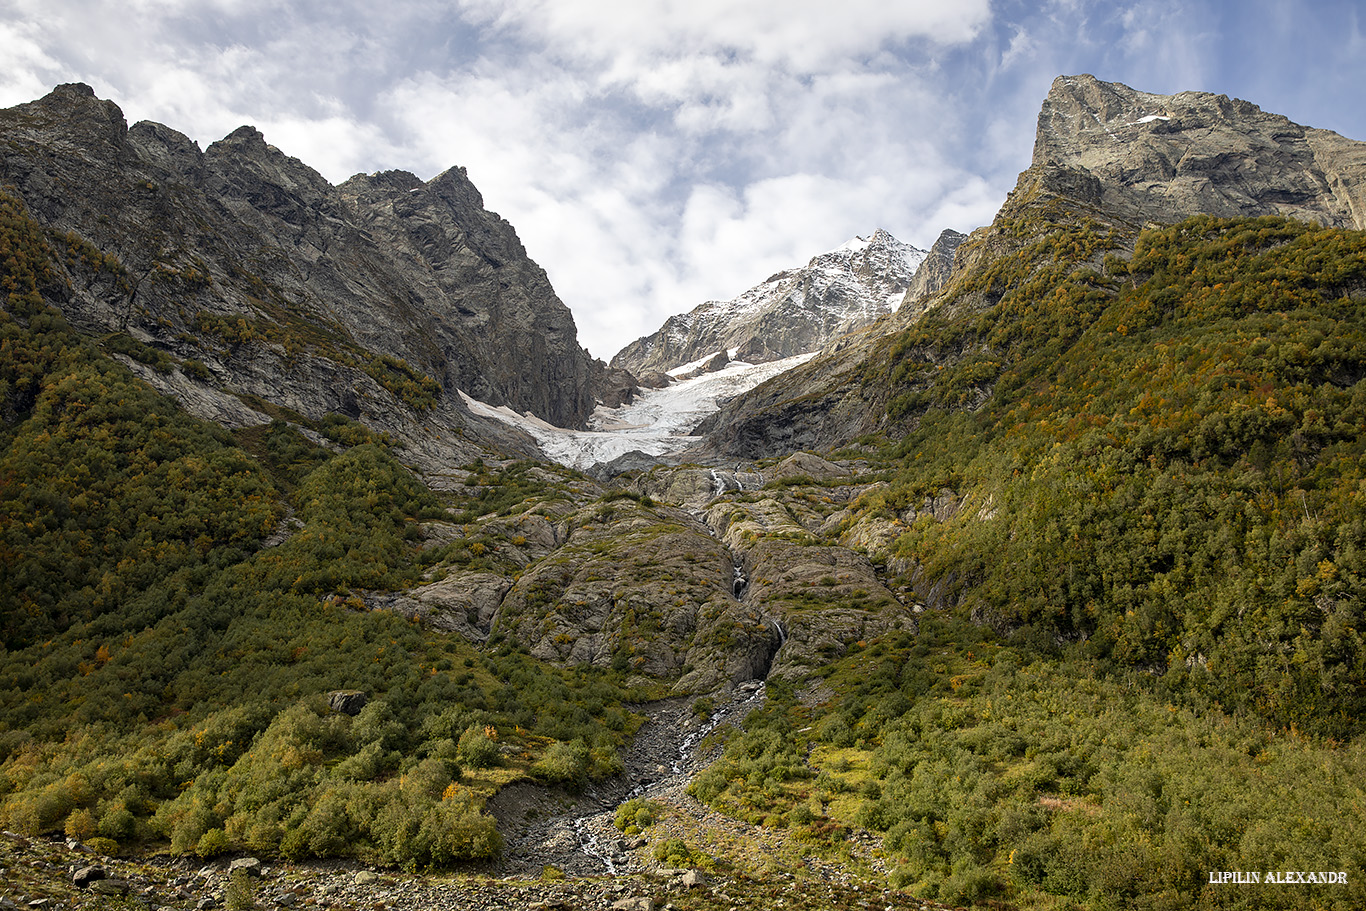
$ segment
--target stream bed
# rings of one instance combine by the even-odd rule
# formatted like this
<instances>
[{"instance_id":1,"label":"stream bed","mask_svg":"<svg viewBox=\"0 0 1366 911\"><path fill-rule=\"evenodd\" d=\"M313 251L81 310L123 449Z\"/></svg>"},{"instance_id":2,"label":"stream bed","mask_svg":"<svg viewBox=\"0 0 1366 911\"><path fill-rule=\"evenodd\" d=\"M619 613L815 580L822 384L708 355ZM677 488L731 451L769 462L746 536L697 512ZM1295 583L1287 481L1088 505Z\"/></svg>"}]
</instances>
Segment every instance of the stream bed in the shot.
<instances>
[{"instance_id":1,"label":"stream bed","mask_svg":"<svg viewBox=\"0 0 1366 911\"><path fill-rule=\"evenodd\" d=\"M762 704L767 693L763 681L745 682L704 721L693 714L691 696L665 700L636 708L648 717L623 759L625 773L610 781L591 783L577 799L561 796L529 782L510 786L490 801L490 807L508 838L500 868L507 874L539 874L546 865L553 865L569 875L625 874L639 872L645 867L637 852L645 840L624 835L612 824L617 807L628 800L670 790L681 790L716 756L698 754L703 740L723 724L740 724L748 713Z\"/></svg>"}]
</instances>

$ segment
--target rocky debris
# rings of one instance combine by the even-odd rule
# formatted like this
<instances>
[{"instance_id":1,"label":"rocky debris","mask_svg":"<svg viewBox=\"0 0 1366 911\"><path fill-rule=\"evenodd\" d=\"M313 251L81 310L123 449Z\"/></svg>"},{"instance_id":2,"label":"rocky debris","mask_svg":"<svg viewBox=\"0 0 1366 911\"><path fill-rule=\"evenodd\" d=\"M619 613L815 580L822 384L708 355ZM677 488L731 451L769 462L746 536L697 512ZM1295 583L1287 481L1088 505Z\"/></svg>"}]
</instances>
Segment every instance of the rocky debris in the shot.
<instances>
[{"instance_id":1,"label":"rocky debris","mask_svg":"<svg viewBox=\"0 0 1366 911\"><path fill-rule=\"evenodd\" d=\"M96 866L89 866L78 869L73 875L73 884L81 887L88 886L94 882L105 878L107 874L103 868Z\"/></svg>"},{"instance_id":2,"label":"rocky debris","mask_svg":"<svg viewBox=\"0 0 1366 911\"><path fill-rule=\"evenodd\" d=\"M616 367L623 367L638 375L652 371L666 371L707 356L710 352L737 350L736 359L750 363L773 361L814 350L889 313L901 299L926 252L897 240L879 228L870 238L857 238L837 249L812 258L805 266L778 273L730 301L708 301L688 313L670 317L660 330L623 348L610 362Z\"/></svg>"},{"instance_id":3,"label":"rocky debris","mask_svg":"<svg viewBox=\"0 0 1366 911\"><path fill-rule=\"evenodd\" d=\"M505 911L512 908L605 909L626 898L649 899L657 909L672 905L696 911L729 911L737 907L775 907L780 898L786 911L825 911L837 907L874 907L881 909L938 909L944 906L917 900L822 860L809 857L785 872L712 874L683 871L646 870L618 876L602 875L541 877L541 865L525 874L456 873L420 874L363 868L350 861L272 865L250 882L258 908L327 908L336 911ZM70 872L89 858L57 839L25 838L4 832L0 844L0 911L47 908L68 911L107 911L112 907L213 911L223 908L229 877L226 861L195 862L161 855L139 859L110 856L100 862L110 875L92 884L111 883L102 894L73 884ZM733 844L753 845L787 837L784 831L754 828L699 807L707 822ZM856 837L848 845L865 869L876 869L879 862L870 844ZM682 826L685 817L671 815L659 836L682 835L701 847L702 842L693 831ZM650 796L668 803L692 801L680 787Z\"/></svg>"},{"instance_id":4,"label":"rocky debris","mask_svg":"<svg viewBox=\"0 0 1366 911\"><path fill-rule=\"evenodd\" d=\"M628 799L643 796L653 800L662 795L677 795L694 807L701 807L685 791L690 778L718 756L718 748L702 749L703 737L723 726L741 726L750 711L762 705L766 690L758 680L737 687L704 720L692 711L693 699L678 697L632 707L648 718L623 756L624 773L616 779L592 784L583 794L572 797L526 783L506 788L488 802L488 810L498 818L500 831L505 832L505 849L499 868L515 875L538 875L548 866L568 875L600 875L610 870L617 877L651 872L663 875L680 875L686 871L658 871L648 849L654 841L644 836L626 837L614 827L615 808Z\"/></svg>"}]
</instances>

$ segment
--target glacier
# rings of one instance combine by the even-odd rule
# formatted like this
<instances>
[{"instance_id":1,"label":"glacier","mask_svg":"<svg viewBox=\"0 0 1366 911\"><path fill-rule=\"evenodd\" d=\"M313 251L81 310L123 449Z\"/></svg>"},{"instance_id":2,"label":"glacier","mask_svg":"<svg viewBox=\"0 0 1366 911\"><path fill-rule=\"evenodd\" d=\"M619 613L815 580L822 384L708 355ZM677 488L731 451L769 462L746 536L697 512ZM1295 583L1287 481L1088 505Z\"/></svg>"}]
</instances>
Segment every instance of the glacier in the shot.
<instances>
[{"instance_id":1,"label":"glacier","mask_svg":"<svg viewBox=\"0 0 1366 911\"><path fill-rule=\"evenodd\" d=\"M733 361L720 370L673 383L665 388L642 390L632 402L612 409L599 405L588 420L589 429L581 431L557 427L529 413L520 413L505 406L492 406L461 393L462 399L473 412L507 423L532 435L548 458L580 471L636 450L657 457L675 456L702 438L689 433L730 398L749 390L775 376L812 359L818 353L813 351L774 361L755 364ZM713 352L694 363L675 368L671 373L680 374L695 369L720 352Z\"/></svg>"}]
</instances>

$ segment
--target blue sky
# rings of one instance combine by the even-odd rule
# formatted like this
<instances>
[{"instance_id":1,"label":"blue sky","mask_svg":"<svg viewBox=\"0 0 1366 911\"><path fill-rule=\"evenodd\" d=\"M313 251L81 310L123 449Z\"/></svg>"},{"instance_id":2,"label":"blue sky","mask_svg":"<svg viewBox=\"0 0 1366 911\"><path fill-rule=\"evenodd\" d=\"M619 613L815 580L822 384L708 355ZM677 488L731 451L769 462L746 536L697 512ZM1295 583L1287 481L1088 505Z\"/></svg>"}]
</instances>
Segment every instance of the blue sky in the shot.
<instances>
[{"instance_id":1,"label":"blue sky","mask_svg":"<svg viewBox=\"0 0 1366 911\"><path fill-rule=\"evenodd\" d=\"M1149 92L1210 91L1241 97L1298 122L1366 140L1366 17L1358 2L1247 2L945 0L757 0L457 0L282 2L275 0L0 0L0 106L32 100L60 82L84 81L121 106L129 120L161 120L206 146L246 122L336 183L357 172L399 168L429 178L451 166L464 165L490 208L509 220L575 315L581 342L600 358L704 300L731 297L772 273L880 227L924 248L947 226L966 231L989 222L1030 157L1037 111L1055 75L1087 72Z\"/></svg>"}]
</instances>

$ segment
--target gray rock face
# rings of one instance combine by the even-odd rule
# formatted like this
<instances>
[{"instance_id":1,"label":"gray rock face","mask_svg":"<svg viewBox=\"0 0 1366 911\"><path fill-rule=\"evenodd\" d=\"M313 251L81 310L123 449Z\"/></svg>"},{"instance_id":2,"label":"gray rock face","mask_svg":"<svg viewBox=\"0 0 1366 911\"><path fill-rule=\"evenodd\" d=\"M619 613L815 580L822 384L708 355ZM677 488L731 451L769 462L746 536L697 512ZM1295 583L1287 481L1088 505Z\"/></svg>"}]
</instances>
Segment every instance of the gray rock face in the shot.
<instances>
[{"instance_id":1,"label":"gray rock face","mask_svg":"<svg viewBox=\"0 0 1366 911\"><path fill-rule=\"evenodd\" d=\"M565 545L521 573L499 605L492 628L525 643L533 656L562 664L616 665L665 678L676 678L679 692L706 690L763 676L778 642L757 612L733 596L734 561L729 551L684 512L641 506L628 498L580 508L572 517Z\"/></svg>"},{"instance_id":2,"label":"gray rock face","mask_svg":"<svg viewBox=\"0 0 1366 911\"><path fill-rule=\"evenodd\" d=\"M612 359L611 364L638 374L649 371L665 371L726 349L737 349L736 358L749 363L767 362L815 350L835 338L865 326L889 312L900 301L925 253L879 229L869 239L857 238L837 249L814 257L803 267L778 273L730 301L708 301L688 313L671 317L657 333L629 344Z\"/></svg>"},{"instance_id":3,"label":"gray rock face","mask_svg":"<svg viewBox=\"0 0 1366 911\"><path fill-rule=\"evenodd\" d=\"M1360 229L1366 227L1366 145L1328 131L1304 127L1245 101L1202 92L1156 95L1083 75L1056 79L1041 109L1032 164L1021 176L1016 192L1038 189L1093 204L1109 215L1134 221L1175 221L1198 213L1225 217L1282 215L1327 225Z\"/></svg>"},{"instance_id":4,"label":"gray rock face","mask_svg":"<svg viewBox=\"0 0 1366 911\"><path fill-rule=\"evenodd\" d=\"M238 424L254 421L224 399L247 393L314 418L336 411L396 434L435 461L469 452L455 435L481 436L484 426L471 418L455 391L532 413L559 425L579 426L594 407L599 385L629 396L630 378L613 375L577 344L574 320L506 221L489 211L461 168L452 169L425 183L405 172L360 175L335 188L317 172L269 145L256 129L244 126L202 152L192 140L165 125L143 122L128 128L117 105L97 99L87 85L66 85L35 102L0 111L0 178L63 247L70 292L59 304L73 324L88 332L123 332L177 359L203 365L152 380L203 416ZM525 441L503 439L513 450L529 451Z\"/></svg>"}]
</instances>

